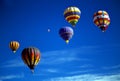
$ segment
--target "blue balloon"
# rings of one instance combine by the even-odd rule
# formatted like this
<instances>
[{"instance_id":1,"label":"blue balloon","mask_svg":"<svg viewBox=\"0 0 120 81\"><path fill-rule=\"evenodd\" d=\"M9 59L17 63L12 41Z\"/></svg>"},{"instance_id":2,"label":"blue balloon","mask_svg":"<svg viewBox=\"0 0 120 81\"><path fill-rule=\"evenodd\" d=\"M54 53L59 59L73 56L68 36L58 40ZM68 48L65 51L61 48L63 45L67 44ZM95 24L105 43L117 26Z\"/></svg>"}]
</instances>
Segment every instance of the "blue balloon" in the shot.
<instances>
[{"instance_id":1,"label":"blue balloon","mask_svg":"<svg viewBox=\"0 0 120 81\"><path fill-rule=\"evenodd\" d=\"M66 41L66 43L69 43L69 41L72 37L74 33L72 28L67 26L66 27L62 27L59 31L59 35L63 38L62 39Z\"/></svg>"}]
</instances>

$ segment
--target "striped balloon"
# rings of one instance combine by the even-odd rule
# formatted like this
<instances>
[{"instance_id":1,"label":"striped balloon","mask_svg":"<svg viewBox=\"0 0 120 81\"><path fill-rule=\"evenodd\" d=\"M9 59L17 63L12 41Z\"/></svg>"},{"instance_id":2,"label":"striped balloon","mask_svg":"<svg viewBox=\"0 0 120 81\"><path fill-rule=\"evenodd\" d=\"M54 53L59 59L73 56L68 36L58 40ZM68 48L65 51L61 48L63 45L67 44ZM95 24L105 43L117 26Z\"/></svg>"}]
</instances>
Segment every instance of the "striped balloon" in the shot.
<instances>
[{"instance_id":1,"label":"striped balloon","mask_svg":"<svg viewBox=\"0 0 120 81\"><path fill-rule=\"evenodd\" d=\"M75 7L68 7L64 12L64 16L67 21L73 26L75 26L80 18L81 12L79 8Z\"/></svg>"},{"instance_id":2,"label":"striped balloon","mask_svg":"<svg viewBox=\"0 0 120 81\"><path fill-rule=\"evenodd\" d=\"M94 13L93 20L94 24L100 28L104 33L108 27L110 23L110 18L107 12L102 10L97 11L99 12Z\"/></svg>"},{"instance_id":3,"label":"striped balloon","mask_svg":"<svg viewBox=\"0 0 120 81\"><path fill-rule=\"evenodd\" d=\"M33 47L29 47L24 49L23 48L22 54L22 58L25 64L31 69L31 70L33 74L34 70L35 66L39 63L40 59L40 52L38 48Z\"/></svg>"},{"instance_id":4,"label":"striped balloon","mask_svg":"<svg viewBox=\"0 0 120 81\"><path fill-rule=\"evenodd\" d=\"M20 45L18 41L11 41L9 44L10 49L15 53L19 47Z\"/></svg>"}]
</instances>

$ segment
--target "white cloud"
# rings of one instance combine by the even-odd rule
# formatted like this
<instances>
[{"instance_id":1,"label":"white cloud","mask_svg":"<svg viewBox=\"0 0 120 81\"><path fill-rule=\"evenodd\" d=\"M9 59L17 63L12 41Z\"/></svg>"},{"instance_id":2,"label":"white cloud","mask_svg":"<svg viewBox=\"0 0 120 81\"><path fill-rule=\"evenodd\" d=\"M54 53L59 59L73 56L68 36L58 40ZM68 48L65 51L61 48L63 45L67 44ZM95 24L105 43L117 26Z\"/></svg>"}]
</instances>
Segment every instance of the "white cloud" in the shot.
<instances>
[{"instance_id":1,"label":"white cloud","mask_svg":"<svg viewBox=\"0 0 120 81\"><path fill-rule=\"evenodd\" d=\"M79 54L83 54L83 52L86 52L82 49L89 49L90 51L90 48L95 48L93 46L89 47L91 46L85 46L87 47L84 46L82 47L73 49L61 50L52 51L44 52L42 53L41 58L40 64L44 64L42 65L47 64L47 65L51 64L49 65L54 64L60 64L69 62L74 61L89 61L89 59L85 58L78 58L77 54L78 55ZM21 61L21 57L17 59L14 59L7 61L3 63L2 63L0 68L6 68L15 67L19 67L24 66L24 64L22 60Z\"/></svg>"},{"instance_id":2,"label":"white cloud","mask_svg":"<svg viewBox=\"0 0 120 81\"><path fill-rule=\"evenodd\" d=\"M75 61L88 61L90 59L83 58L73 57L70 56L66 57L58 57L60 58L54 57L48 57L47 59L43 59L43 61L41 61L41 64L45 64L49 65L56 64L61 64L70 62Z\"/></svg>"},{"instance_id":3,"label":"white cloud","mask_svg":"<svg viewBox=\"0 0 120 81\"><path fill-rule=\"evenodd\" d=\"M2 63L0 68L6 68L15 67L19 67L24 66L24 64L21 60L17 59L13 59L15 60L10 60L6 62L4 62L3 65Z\"/></svg>"},{"instance_id":4,"label":"white cloud","mask_svg":"<svg viewBox=\"0 0 120 81\"><path fill-rule=\"evenodd\" d=\"M0 81L8 80L18 78L23 78L24 76L23 72L22 74L18 75L12 75L0 76Z\"/></svg>"},{"instance_id":5,"label":"white cloud","mask_svg":"<svg viewBox=\"0 0 120 81\"><path fill-rule=\"evenodd\" d=\"M53 51L43 52L41 56L41 59L40 64L42 65L43 63L43 65L47 64L48 65L57 64L61 64L74 61L79 61L77 62L83 61L81 62L85 61L89 61L92 59L84 58L85 57L80 58L79 55L92 54L93 54L94 51L94 54L98 54L97 53L105 50L98 49L102 47L103 46L94 46L90 45L92 46L88 45L90 46L82 46L78 48L71 49L59 50ZM1 64L1 67L19 67L24 66L24 64L22 60L20 60L21 58L13 60L7 62L3 64ZM119 47L115 45L111 45L111 47L114 46L115 47ZM87 67L85 66L84 66L82 67Z\"/></svg>"},{"instance_id":6,"label":"white cloud","mask_svg":"<svg viewBox=\"0 0 120 81\"><path fill-rule=\"evenodd\" d=\"M80 48L77 48L73 49L63 50L51 51L43 53L42 52L41 64L60 64L73 61L88 61L91 59L83 58L84 57L80 58L79 59L78 55L83 54L83 50L80 49Z\"/></svg>"},{"instance_id":7,"label":"white cloud","mask_svg":"<svg viewBox=\"0 0 120 81\"><path fill-rule=\"evenodd\" d=\"M76 71L69 72L66 74L75 74L73 75L77 74L86 73L94 71L94 69L86 69L88 70L84 70Z\"/></svg>"},{"instance_id":8,"label":"white cloud","mask_svg":"<svg viewBox=\"0 0 120 81\"><path fill-rule=\"evenodd\" d=\"M63 64L66 70L66 67L70 66L68 65L73 66L69 68L65 71L66 72L70 73L70 74L74 74L85 73L93 71L92 69L94 68L94 65L88 64L86 64L87 61L87 63L91 61L92 60L87 58L81 57L79 56L87 54L94 54L92 53L93 51L96 52L103 51L98 49L102 46L81 46L83 47L71 49L61 50L52 51L44 52L41 54L41 60L39 64L38 63L38 67L40 63L40 68L44 71L42 72L57 73L61 72L60 73L62 72L60 71L64 69L60 67L59 69L60 64ZM20 61L21 57L20 59L14 59L10 61L8 61L3 64L1 64L1 68L4 67L8 68L9 66L9 68L12 67L20 67L25 66L25 65L21 59ZM42 65L46 66L47 64L48 66L51 65L57 66L57 65L59 66L53 69L45 68L41 68ZM77 70L78 68L82 69L86 69L84 71L80 70L79 71ZM68 71L68 69L72 69L70 68L74 68L76 69L74 70L70 70L69 72ZM73 61L74 62L73 65L75 66L70 65ZM115 67L111 67L111 68L120 67L118 66L113 66ZM110 67L104 67L104 69L105 69ZM78 63L80 64L78 66L77 62ZM79 63L81 62L82 64ZM75 62L76 64L74 64Z\"/></svg>"},{"instance_id":9,"label":"white cloud","mask_svg":"<svg viewBox=\"0 0 120 81\"><path fill-rule=\"evenodd\" d=\"M59 71L55 69L48 69L45 71L52 73L57 73Z\"/></svg>"},{"instance_id":10,"label":"white cloud","mask_svg":"<svg viewBox=\"0 0 120 81\"><path fill-rule=\"evenodd\" d=\"M80 75L72 76L64 77L52 78L48 80L43 80L46 81L120 81L120 74L107 75L103 75L91 74L83 74L85 75Z\"/></svg>"},{"instance_id":11,"label":"white cloud","mask_svg":"<svg viewBox=\"0 0 120 81\"><path fill-rule=\"evenodd\" d=\"M78 62L83 62L84 61L85 62L92 61L92 59L89 59L85 57L79 57L82 56L93 54L91 55L99 54L103 54L106 50L106 52L113 51L112 49L115 48L119 48L119 46L114 44L110 44L112 45L108 45L100 46L102 45L96 46L91 46L93 45L86 46L82 46L78 48L70 49L59 50L53 51L43 52L42 55L41 62L39 63L44 64L50 65L55 64L61 64L69 62L77 61ZM85 65L84 67L86 67Z\"/></svg>"},{"instance_id":12,"label":"white cloud","mask_svg":"<svg viewBox=\"0 0 120 81\"><path fill-rule=\"evenodd\" d=\"M120 65L116 65L112 66L108 66L101 68L104 69L108 70L113 69L120 69Z\"/></svg>"},{"instance_id":13,"label":"white cloud","mask_svg":"<svg viewBox=\"0 0 120 81\"><path fill-rule=\"evenodd\" d=\"M91 72L95 72L95 70L97 70L101 69L101 67L96 69L95 69L94 65L90 64L86 64L89 63L91 63L92 59L85 58L83 57L79 57L81 56L87 54L85 53L90 54L92 53L93 55L93 51L96 52L103 51L100 49L99 51L99 48L101 48L101 46L83 46L79 48L77 48L64 50L60 50L45 52L42 53L42 57L41 60L40 65L46 65L50 66L51 65L55 66L59 65L58 66L57 68L54 68L53 72L56 72L56 69L59 73L60 72L61 74L61 70L64 70L62 73L69 74L78 74ZM43 68L42 72L43 71L44 72L48 71L50 74L52 71L51 72L50 73L49 69L50 68ZM63 66L64 68L64 69L60 67L59 69L59 67L60 65L65 65ZM69 66L68 70L66 67L68 67ZM73 67L74 69L74 70L72 69ZM98 53L94 53L96 54ZM79 68L79 72L78 70Z\"/></svg>"},{"instance_id":14,"label":"white cloud","mask_svg":"<svg viewBox=\"0 0 120 81\"><path fill-rule=\"evenodd\" d=\"M89 64L85 64L78 67L83 68L89 68L94 66L90 64Z\"/></svg>"},{"instance_id":15,"label":"white cloud","mask_svg":"<svg viewBox=\"0 0 120 81\"><path fill-rule=\"evenodd\" d=\"M13 67L19 67L23 66L23 63L15 63L11 64L1 66L4 68L6 67L7 68L10 67L8 68Z\"/></svg>"}]
</instances>

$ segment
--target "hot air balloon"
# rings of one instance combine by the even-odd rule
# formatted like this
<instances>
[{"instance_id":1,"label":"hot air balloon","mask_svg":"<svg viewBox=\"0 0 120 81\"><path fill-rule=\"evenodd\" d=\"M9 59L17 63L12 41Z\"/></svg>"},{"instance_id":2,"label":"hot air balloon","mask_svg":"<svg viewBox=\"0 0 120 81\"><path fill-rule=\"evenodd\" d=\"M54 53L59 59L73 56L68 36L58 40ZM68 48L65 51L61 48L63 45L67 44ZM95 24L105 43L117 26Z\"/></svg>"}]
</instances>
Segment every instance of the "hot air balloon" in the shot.
<instances>
[{"instance_id":1,"label":"hot air balloon","mask_svg":"<svg viewBox=\"0 0 120 81\"><path fill-rule=\"evenodd\" d=\"M10 49L15 53L19 47L20 45L18 41L11 41L9 44Z\"/></svg>"},{"instance_id":2,"label":"hot air balloon","mask_svg":"<svg viewBox=\"0 0 120 81\"><path fill-rule=\"evenodd\" d=\"M32 72L33 73L34 73L34 69L37 64L39 63L40 59L40 52L38 48L34 47L27 47L29 48L24 48L21 55L22 55L22 59L27 66L29 67Z\"/></svg>"},{"instance_id":3,"label":"hot air balloon","mask_svg":"<svg viewBox=\"0 0 120 81\"><path fill-rule=\"evenodd\" d=\"M70 27L65 26L67 27L63 27L59 30L59 34L62 38L62 39L66 41L66 43L69 43L69 41L72 37L74 33L72 28Z\"/></svg>"},{"instance_id":4,"label":"hot air balloon","mask_svg":"<svg viewBox=\"0 0 120 81\"><path fill-rule=\"evenodd\" d=\"M110 18L107 12L102 10L97 11L95 14L94 12L93 21L96 26L98 26L98 28L99 28L103 31L101 32L105 32L108 27L110 23Z\"/></svg>"},{"instance_id":5,"label":"hot air balloon","mask_svg":"<svg viewBox=\"0 0 120 81\"><path fill-rule=\"evenodd\" d=\"M48 33L49 32L52 30L48 29Z\"/></svg>"},{"instance_id":6,"label":"hot air balloon","mask_svg":"<svg viewBox=\"0 0 120 81\"><path fill-rule=\"evenodd\" d=\"M67 21L74 27L77 23L80 18L81 12L79 8L75 7L68 7L64 12L64 16Z\"/></svg>"}]
</instances>

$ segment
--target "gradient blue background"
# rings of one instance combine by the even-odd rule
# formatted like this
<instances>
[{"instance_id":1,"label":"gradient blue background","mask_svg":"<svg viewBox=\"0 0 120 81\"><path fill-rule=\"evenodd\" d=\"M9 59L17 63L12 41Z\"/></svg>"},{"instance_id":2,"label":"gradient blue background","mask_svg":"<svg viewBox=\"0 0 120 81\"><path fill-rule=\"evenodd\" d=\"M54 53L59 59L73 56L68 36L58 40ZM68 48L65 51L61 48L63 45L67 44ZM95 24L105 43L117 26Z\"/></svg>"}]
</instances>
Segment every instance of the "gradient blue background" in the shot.
<instances>
[{"instance_id":1,"label":"gradient blue background","mask_svg":"<svg viewBox=\"0 0 120 81\"><path fill-rule=\"evenodd\" d=\"M120 15L120 11L119 0L62 0L0 0L0 81L120 81L120 35L120 27L119 23ZM74 29L74 36L70 41L68 45L64 42L64 40L60 38L58 32L61 27L68 26L73 27L64 19L63 14L64 10L70 6L74 6L78 7L81 11L81 17L79 21ZM23 62L21 58L21 53L24 48L30 46L34 46L40 49L41 53L41 60L35 69L35 73L33 75L27 66ZM101 30L96 27L93 22L93 13L99 10L104 10L108 12L111 20L111 22L106 32L101 32ZM19 41L20 47L15 54L10 50L9 46L9 42L13 40ZM48 30L49 29L52 31L48 32Z\"/></svg>"}]
</instances>

